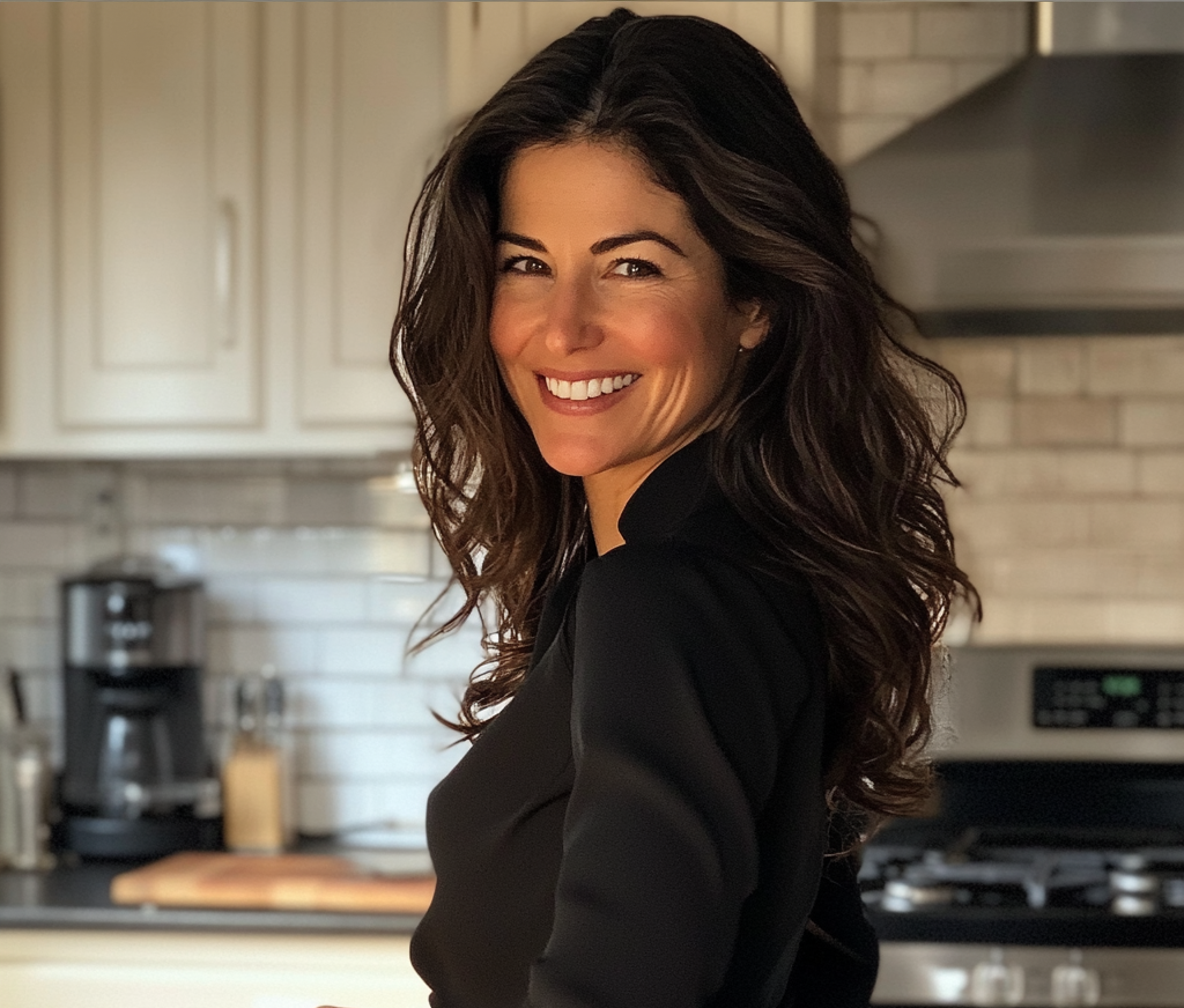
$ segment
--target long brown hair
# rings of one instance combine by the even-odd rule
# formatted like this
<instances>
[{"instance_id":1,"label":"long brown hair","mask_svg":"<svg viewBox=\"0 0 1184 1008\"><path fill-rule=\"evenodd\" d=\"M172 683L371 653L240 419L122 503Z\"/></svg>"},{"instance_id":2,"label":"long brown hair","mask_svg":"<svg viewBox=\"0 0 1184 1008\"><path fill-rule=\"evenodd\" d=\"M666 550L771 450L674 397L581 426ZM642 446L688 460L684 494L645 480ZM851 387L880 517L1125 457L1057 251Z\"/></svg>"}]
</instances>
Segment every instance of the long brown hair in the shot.
<instances>
[{"instance_id":1,"label":"long brown hair","mask_svg":"<svg viewBox=\"0 0 1184 1008\"><path fill-rule=\"evenodd\" d=\"M761 303L770 321L768 335L750 355L741 389L714 438L715 473L728 498L769 547L770 564L805 574L823 610L829 655L829 706L836 756L828 777L834 798L879 815L914 810L931 787L923 749L930 735L933 654L953 599L962 594L977 608L977 595L957 564L939 484L957 484L944 459L965 412L961 389L952 374L913 351L898 336L909 315L882 290L853 238L851 209L839 172L814 142L778 72L759 52L724 27L696 17L639 17L622 8L588 22L534 56L458 133L425 184L409 233L403 293L392 339L392 364L417 413L414 468L435 532L467 597L463 606L427 638L451 631L477 610L485 620L487 659L471 675L455 728L471 739L524 679L544 599L563 573L593 552L582 482L548 468L499 376L488 337L501 183L514 154L531 145L587 139L623 144L644 158L657 182L684 200L699 231L724 260L730 297Z\"/></svg>"}]
</instances>

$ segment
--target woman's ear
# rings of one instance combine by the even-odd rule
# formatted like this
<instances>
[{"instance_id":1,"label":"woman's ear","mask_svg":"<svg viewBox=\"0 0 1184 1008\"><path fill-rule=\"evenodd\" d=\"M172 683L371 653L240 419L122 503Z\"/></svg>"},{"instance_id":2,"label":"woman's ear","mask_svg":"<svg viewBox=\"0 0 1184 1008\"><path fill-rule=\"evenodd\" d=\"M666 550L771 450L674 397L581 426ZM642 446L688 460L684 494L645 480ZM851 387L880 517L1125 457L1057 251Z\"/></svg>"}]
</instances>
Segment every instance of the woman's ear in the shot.
<instances>
[{"instance_id":1,"label":"woman's ear","mask_svg":"<svg viewBox=\"0 0 1184 1008\"><path fill-rule=\"evenodd\" d=\"M759 301L754 300L736 304L736 310L741 317L740 329L738 342L741 349L749 352L762 342L768 332L770 325L770 319L764 305Z\"/></svg>"}]
</instances>

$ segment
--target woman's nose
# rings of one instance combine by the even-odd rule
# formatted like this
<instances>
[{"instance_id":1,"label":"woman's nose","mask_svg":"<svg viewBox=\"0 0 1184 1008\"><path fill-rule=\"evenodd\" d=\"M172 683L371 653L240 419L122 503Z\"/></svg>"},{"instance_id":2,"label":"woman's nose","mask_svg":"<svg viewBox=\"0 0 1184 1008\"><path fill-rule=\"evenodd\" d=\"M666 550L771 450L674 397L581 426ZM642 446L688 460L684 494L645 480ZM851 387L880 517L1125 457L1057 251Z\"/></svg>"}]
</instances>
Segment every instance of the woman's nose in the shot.
<instances>
[{"instance_id":1,"label":"woman's nose","mask_svg":"<svg viewBox=\"0 0 1184 1008\"><path fill-rule=\"evenodd\" d=\"M553 285L547 306L546 331L545 336L547 348L557 354L565 354L599 345L603 338L603 331L597 308L595 294L587 284L574 280L560 280Z\"/></svg>"}]
</instances>

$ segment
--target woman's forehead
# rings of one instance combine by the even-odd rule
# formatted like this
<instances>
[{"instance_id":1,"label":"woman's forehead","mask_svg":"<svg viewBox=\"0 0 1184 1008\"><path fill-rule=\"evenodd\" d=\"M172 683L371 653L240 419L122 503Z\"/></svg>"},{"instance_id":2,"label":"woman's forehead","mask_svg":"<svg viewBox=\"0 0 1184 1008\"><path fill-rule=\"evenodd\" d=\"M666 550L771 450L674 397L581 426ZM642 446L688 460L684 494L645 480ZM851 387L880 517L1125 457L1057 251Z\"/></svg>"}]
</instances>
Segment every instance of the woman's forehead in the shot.
<instances>
[{"instance_id":1,"label":"woman's forehead","mask_svg":"<svg viewBox=\"0 0 1184 1008\"><path fill-rule=\"evenodd\" d=\"M538 227L561 226L566 229L659 227L695 230L685 201L657 183L647 162L637 153L621 143L574 139L560 144L532 145L520 150L510 162L502 186L499 227L516 229L531 223Z\"/></svg>"}]
</instances>

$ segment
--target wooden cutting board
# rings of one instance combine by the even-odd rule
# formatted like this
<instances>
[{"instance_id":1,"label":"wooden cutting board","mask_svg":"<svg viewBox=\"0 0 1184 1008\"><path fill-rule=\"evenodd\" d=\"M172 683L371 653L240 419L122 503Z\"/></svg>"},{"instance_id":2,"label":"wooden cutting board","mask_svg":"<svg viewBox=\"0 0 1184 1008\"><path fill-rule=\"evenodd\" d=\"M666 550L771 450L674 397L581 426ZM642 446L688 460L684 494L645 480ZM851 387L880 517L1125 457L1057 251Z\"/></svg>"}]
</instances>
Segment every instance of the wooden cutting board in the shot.
<instances>
[{"instance_id":1,"label":"wooden cutting board","mask_svg":"<svg viewBox=\"0 0 1184 1008\"><path fill-rule=\"evenodd\" d=\"M312 854L254 855L191 852L172 855L155 863L117 875L111 884L111 899L118 904L153 904L163 906L385 913L422 913L428 908L436 882L434 876L395 878L372 874L345 858Z\"/></svg>"}]
</instances>

